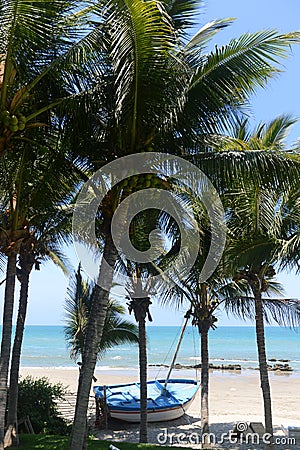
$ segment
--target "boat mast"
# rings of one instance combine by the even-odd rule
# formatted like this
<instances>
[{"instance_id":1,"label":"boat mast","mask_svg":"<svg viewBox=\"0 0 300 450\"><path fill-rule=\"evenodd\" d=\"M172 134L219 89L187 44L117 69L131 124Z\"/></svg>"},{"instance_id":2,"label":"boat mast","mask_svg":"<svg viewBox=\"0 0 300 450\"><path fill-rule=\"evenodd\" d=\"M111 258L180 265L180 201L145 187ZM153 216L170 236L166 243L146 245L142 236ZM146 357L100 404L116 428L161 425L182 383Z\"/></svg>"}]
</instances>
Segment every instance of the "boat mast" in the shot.
<instances>
[{"instance_id":1,"label":"boat mast","mask_svg":"<svg viewBox=\"0 0 300 450\"><path fill-rule=\"evenodd\" d=\"M171 373L174 367L179 350L183 337L188 321L190 317L190 311L188 311L185 316L185 320L182 328L177 346L171 363L162 391L162 395L166 390L166 388L171 375Z\"/></svg>"}]
</instances>

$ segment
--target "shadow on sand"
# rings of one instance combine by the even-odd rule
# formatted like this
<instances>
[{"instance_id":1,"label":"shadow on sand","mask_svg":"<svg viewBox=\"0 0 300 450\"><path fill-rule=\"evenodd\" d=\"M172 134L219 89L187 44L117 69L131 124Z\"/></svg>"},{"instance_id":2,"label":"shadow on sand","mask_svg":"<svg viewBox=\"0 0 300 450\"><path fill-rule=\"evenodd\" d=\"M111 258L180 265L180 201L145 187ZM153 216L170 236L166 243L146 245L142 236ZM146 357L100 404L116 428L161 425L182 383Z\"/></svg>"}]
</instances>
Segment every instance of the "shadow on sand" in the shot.
<instances>
[{"instance_id":1,"label":"shadow on sand","mask_svg":"<svg viewBox=\"0 0 300 450\"><path fill-rule=\"evenodd\" d=\"M184 447L195 449L206 448L206 446L201 447L201 418L186 414L180 418L173 421L148 424L148 442L154 444L165 446ZM210 426L210 436L211 448L216 449L245 450L252 450L265 449L267 445L257 436L248 436L247 442L240 440L236 441L234 436L230 435L236 423L230 422L225 423L212 423ZM97 438L104 440L118 442L139 442L139 424L135 423L130 423L114 420L109 420L108 425L108 429L94 430L94 433ZM277 450L300 450L300 443L296 444L287 437L281 427L276 427L274 431L277 442L275 448Z\"/></svg>"}]
</instances>

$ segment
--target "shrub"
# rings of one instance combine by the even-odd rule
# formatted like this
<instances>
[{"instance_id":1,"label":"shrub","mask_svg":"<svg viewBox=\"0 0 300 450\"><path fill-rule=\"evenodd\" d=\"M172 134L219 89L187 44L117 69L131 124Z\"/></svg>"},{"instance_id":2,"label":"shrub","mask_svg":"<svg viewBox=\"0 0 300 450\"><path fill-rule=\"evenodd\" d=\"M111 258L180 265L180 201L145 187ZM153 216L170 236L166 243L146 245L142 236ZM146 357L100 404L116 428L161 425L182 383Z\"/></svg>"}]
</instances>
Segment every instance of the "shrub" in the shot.
<instances>
[{"instance_id":1,"label":"shrub","mask_svg":"<svg viewBox=\"0 0 300 450\"><path fill-rule=\"evenodd\" d=\"M18 412L18 420L29 416L31 422L35 433L61 434L67 434L68 430L68 426L65 420L58 414L56 401L63 401L68 390L61 383L55 384L51 384L48 378L44 377L35 380L32 376L28 376L19 381Z\"/></svg>"}]
</instances>

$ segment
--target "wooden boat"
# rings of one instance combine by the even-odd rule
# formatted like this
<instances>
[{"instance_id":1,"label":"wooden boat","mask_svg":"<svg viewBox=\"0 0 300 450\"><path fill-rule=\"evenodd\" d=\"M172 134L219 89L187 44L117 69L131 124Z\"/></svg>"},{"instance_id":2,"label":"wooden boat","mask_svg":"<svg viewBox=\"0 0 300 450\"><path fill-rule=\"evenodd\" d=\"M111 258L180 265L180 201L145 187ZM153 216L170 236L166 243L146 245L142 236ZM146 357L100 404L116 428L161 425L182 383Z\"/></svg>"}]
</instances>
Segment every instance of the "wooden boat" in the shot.
<instances>
[{"instance_id":1,"label":"wooden boat","mask_svg":"<svg viewBox=\"0 0 300 450\"><path fill-rule=\"evenodd\" d=\"M195 380L183 379L169 379L167 383L167 390L164 386L166 380L163 379L159 380L147 381L148 401L147 416L149 422L157 422L173 420L182 416L187 410L193 401L199 387L199 385ZM123 384L107 386L95 386L94 391L96 399L104 399L106 396L106 404L110 417L129 422L140 422L140 387L139 383L130 383L128 384Z\"/></svg>"},{"instance_id":2,"label":"wooden boat","mask_svg":"<svg viewBox=\"0 0 300 450\"><path fill-rule=\"evenodd\" d=\"M181 332L178 344L168 373L166 379L147 381L147 418L148 422L157 422L173 420L183 416L193 401L200 385L195 380L185 379L171 379L170 376L175 364L176 359L186 326L187 326L189 316L187 316ZM103 403L110 417L129 422L140 422L140 383L129 383L107 386L94 386L95 399Z\"/></svg>"}]
</instances>

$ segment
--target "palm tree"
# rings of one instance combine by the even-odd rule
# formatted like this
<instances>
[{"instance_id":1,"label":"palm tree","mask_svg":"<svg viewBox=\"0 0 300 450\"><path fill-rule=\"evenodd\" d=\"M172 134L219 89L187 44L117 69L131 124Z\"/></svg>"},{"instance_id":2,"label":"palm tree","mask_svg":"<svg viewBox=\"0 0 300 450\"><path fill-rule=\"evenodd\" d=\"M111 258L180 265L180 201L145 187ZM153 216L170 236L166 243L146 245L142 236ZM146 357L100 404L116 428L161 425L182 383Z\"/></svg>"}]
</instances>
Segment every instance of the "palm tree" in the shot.
<instances>
[{"instance_id":1,"label":"palm tree","mask_svg":"<svg viewBox=\"0 0 300 450\"><path fill-rule=\"evenodd\" d=\"M0 56L0 156L10 152L20 151L20 143L29 142L35 139L32 134L37 128L41 132L40 138L50 129L60 129L62 119L61 112L56 108L76 100L80 101L81 95L88 89L87 85L91 80L94 73L91 69L88 77L84 68L90 48L91 26L86 22L93 6L87 7L86 3L73 0L64 0L58 4L46 2L42 2L37 5L20 3L16 0L8 0L0 11L0 27L1 31ZM78 84L84 77L86 81L85 88L81 91Z\"/></svg>"},{"instance_id":2,"label":"palm tree","mask_svg":"<svg viewBox=\"0 0 300 450\"><path fill-rule=\"evenodd\" d=\"M1 31L0 48L0 157L7 155L7 168L13 167L18 154L26 153L25 147L42 145L44 153L57 150L57 142L54 136L63 130L62 123L66 116L66 108L72 115L72 101L78 101L83 97L76 81L86 79L89 72L90 77L84 88L84 93L91 87L94 71L84 67L89 51L92 32L86 22L86 18L91 8L72 0L55 3L43 2L39 4L30 4L8 0L0 11L0 27ZM17 256L21 242L32 238L24 215L20 214L20 201L14 189L9 191L8 200L4 202L3 217L5 225L1 230L1 251L8 257L1 351L0 378L0 448L3 449L4 425L8 371L11 346L11 333ZM22 180L22 168L14 176L14 181ZM58 106L65 107L64 112L57 110ZM72 77L76 71L76 80ZM32 152L32 165L34 160Z\"/></svg>"},{"instance_id":3,"label":"palm tree","mask_svg":"<svg viewBox=\"0 0 300 450\"><path fill-rule=\"evenodd\" d=\"M201 419L202 441L208 447L210 442L209 437L209 350L208 346L209 330L216 330L217 316L217 312L225 301L233 294L237 295L240 292L238 284L230 282L229 277L223 273L220 264L209 279L205 281L202 280L202 273L203 266L207 257L210 243L210 233L204 220L201 221L202 245L197 260L186 279L181 278L180 273L176 276L172 278L173 286L164 285L158 286L158 290L161 302L172 307L187 303L188 314L192 319L192 325L197 327L200 336L201 360Z\"/></svg>"},{"instance_id":4,"label":"palm tree","mask_svg":"<svg viewBox=\"0 0 300 450\"><path fill-rule=\"evenodd\" d=\"M203 283L199 282L199 271L196 264L191 272L189 278L183 281L178 280L174 288L167 290L163 290L161 299L163 303L168 303L171 307L176 302L181 304L185 301L189 306L189 314L192 318L192 325L197 327L201 340L201 420L202 440L203 444L209 445L209 359L208 338L210 329L215 330L217 320L216 311L220 304L220 295L217 288L218 280L213 278L207 282Z\"/></svg>"},{"instance_id":5,"label":"palm tree","mask_svg":"<svg viewBox=\"0 0 300 450\"><path fill-rule=\"evenodd\" d=\"M242 200L239 196L241 190L247 183L253 186L259 186L258 191L267 188L263 184L278 185L276 170L272 169L268 173L262 172L262 178L257 177L255 165L259 162L263 164L261 157L249 159L248 155L251 151L265 149L267 158L271 156L271 149L282 153L277 156L276 166L280 162L280 158L287 158L283 152L285 145L284 138L295 120L288 116L282 116L272 121L268 125L260 124L252 134L248 129L248 121L244 120L234 129L234 137L219 136L215 143L219 138L219 145L210 152L195 156L194 163L201 164L220 190L228 217L237 215L236 226L244 208L249 214L249 196L247 204L244 197L248 193L242 193ZM244 305L239 309L234 298L240 298L245 288L245 276L235 276L233 282L228 281L234 274L232 267L227 267L222 264L208 280L200 282L200 273L207 256L210 243L210 229L201 207L195 207L195 199L190 197L190 193L183 190L181 194L181 199L187 208L192 206L198 213L197 221L202 232L202 246L197 262L186 279L182 280L179 273L175 285L170 290L164 286L160 289L163 302L173 303L175 299L182 301L187 299L191 305L191 314L201 336L201 414L202 430L205 439L209 432L209 420L208 389L209 385L208 334L210 328L214 329L217 318L215 314L216 309L223 303L227 310L243 317L254 319L255 315L252 308L247 309ZM274 302L268 300L264 305L264 315L272 317L280 324L290 323L295 325L298 312L297 303L292 301ZM294 205L292 216L289 220L285 216L286 228L290 230L294 239L297 226L300 222ZM239 156L241 166L235 163L234 158L230 155L234 147L240 148L242 152ZM250 228L254 220L249 215L240 225L246 234L246 227ZM287 171L285 188L295 182L295 173ZM232 253L226 247L223 256L225 260L232 259ZM218 162L218 172L211 174L212 167L211 162ZM226 173L231 167L234 173L227 177ZM238 213L235 208L237 204L241 208ZM241 168L247 160L246 168ZM253 193L252 202L256 201ZM273 206L275 211L276 200ZM256 204L261 204L259 199ZM282 186L282 174L280 180ZM233 224L229 221L229 227ZM228 235L231 236L231 228ZM241 251L241 246L237 252Z\"/></svg>"},{"instance_id":6,"label":"palm tree","mask_svg":"<svg viewBox=\"0 0 300 450\"><path fill-rule=\"evenodd\" d=\"M236 273L233 279L245 281L248 285L254 301L257 343L262 393L264 401L265 421L266 432L271 435L270 448L272 447L273 433L272 415L270 389L267 368L267 362L264 331L264 303L268 304L263 295L268 293L272 287L272 281L276 273L275 265L279 263L283 246L288 244L294 235L291 221L285 217L288 212L285 207L287 192L283 193L280 188L276 190L271 186L252 186L252 189L245 189L244 194L239 193L235 202L229 222L231 232L229 257L231 267L235 268ZM293 308L288 311L294 324L300 319L299 303L285 300L273 300L272 304L274 320L279 323L286 321L283 313L290 304ZM244 300L251 300L250 296L245 296ZM294 223L293 227L299 227L299 223Z\"/></svg>"},{"instance_id":7,"label":"palm tree","mask_svg":"<svg viewBox=\"0 0 300 450\"><path fill-rule=\"evenodd\" d=\"M66 315L65 336L68 346L71 350L70 357L76 361L82 358L84 351L84 345L86 329L93 299L94 283L90 283L82 279L81 270L81 266L79 265L76 273L71 279L65 306ZM101 341L98 352L98 358L101 359L107 351L117 345L121 345L125 343L138 343L138 331L136 326L129 321L121 317L125 312L125 308L115 300L110 300L108 305L104 328Z\"/></svg>"},{"instance_id":8,"label":"palm tree","mask_svg":"<svg viewBox=\"0 0 300 450\"><path fill-rule=\"evenodd\" d=\"M67 343L71 350L70 357L76 361L82 358L84 353L85 339L87 328L88 318L91 313L95 288L95 284L82 280L81 267L79 263L77 271L71 279L65 306L66 314L65 336ZM98 350L98 359L101 359L108 350L116 346L126 343L138 343L138 331L136 326L126 319L122 318L125 312L125 308L115 300L110 300L108 303L104 327L100 344ZM87 422L84 423L85 435L87 435ZM80 369L81 373L82 362L79 361Z\"/></svg>"},{"instance_id":9,"label":"palm tree","mask_svg":"<svg viewBox=\"0 0 300 450\"><path fill-rule=\"evenodd\" d=\"M159 151L163 150L181 154L199 149L205 134L219 132L231 126L250 93L254 92L257 87L264 86L267 79L277 71L273 61L285 54L289 44L298 41L298 34L279 35L275 32L266 32L247 34L210 54L205 54L205 44L220 29L224 28L230 21L215 21L203 28L187 43L185 37L195 11L195 3L191 1L182 6L181 2L148 2L138 1L133 3L112 1L105 5L105 10L98 27L101 64L100 82L95 90L95 114L88 123L88 131L81 126L74 132L71 120L65 124L72 130L74 141L84 136L94 136L95 148L99 151L85 152L94 169L116 157L151 149ZM103 327L109 293L96 285L95 299L86 337L85 352L79 385L75 416L69 448L73 450L81 450L84 438L82 430L86 414L92 376L97 358L97 350ZM114 208L106 208L111 212L106 216L103 228L103 257L111 266L105 273L103 264L99 270L99 277L106 279L108 285L112 283L117 254L109 231L111 218L121 196L114 192L106 201ZM82 114L80 107L73 113Z\"/></svg>"},{"instance_id":10,"label":"palm tree","mask_svg":"<svg viewBox=\"0 0 300 450\"><path fill-rule=\"evenodd\" d=\"M139 359L140 381L140 437L139 439L140 443L148 443L147 428L147 409L148 405L147 384L147 350L146 327L146 317L152 323L152 318L150 312L150 307L151 303L147 288L145 290L139 277L134 284L127 288L128 296L128 305L129 313L133 312L138 325L139 347Z\"/></svg>"},{"instance_id":11,"label":"palm tree","mask_svg":"<svg viewBox=\"0 0 300 450\"><path fill-rule=\"evenodd\" d=\"M281 247L289 247L290 242L299 226L299 218L294 208L291 215L291 203L289 199L290 193L295 191L293 177L288 176L285 185L271 182L266 174L265 179L256 180L248 178L234 180L224 197L224 202L227 207L227 212L229 232L229 252L226 256L234 280L245 282L253 296L255 312L256 331L260 373L264 403L266 432L271 434L270 447L272 447L273 431L270 389L267 368L267 363L264 332L264 320L267 316L267 308L271 309L273 319L279 323L288 322L288 317L294 324L298 316L298 303L266 300L262 297L264 293L272 292L272 280L276 273L274 267L285 257ZM268 155L271 150L284 155L286 133L296 120L288 116L281 116L266 124L259 124L252 133L249 129L248 120L243 121L236 127L233 139L223 140L223 148L236 147L248 152L264 149ZM237 303L231 299L226 306L230 310L237 311L240 307L240 314L250 317L251 306L248 310L239 299ZM287 306L291 306L290 310L286 312ZM283 311L288 315L285 320ZM249 296L244 298L250 300Z\"/></svg>"},{"instance_id":12,"label":"palm tree","mask_svg":"<svg viewBox=\"0 0 300 450\"><path fill-rule=\"evenodd\" d=\"M20 247L19 258L18 256L17 276L20 286L19 304L14 341L12 350L9 387L10 392L8 404L7 417L7 430L5 436L5 443L12 441L13 444L18 444L17 418L18 400L18 386L20 361L24 329L26 318L29 295L29 287L30 275L34 266L36 270L40 270L41 263L49 259L57 265L67 277L68 273L68 261L61 252L61 248L63 244L68 242L68 237L69 233L64 229L67 221L66 211L62 210L58 210L55 215L52 210L52 216L47 218L45 223L41 222L46 218L39 214L38 221L38 225L34 228L34 220L30 220L31 229L34 229L34 234L35 240L31 239L30 244L23 242ZM47 214L51 213L47 208Z\"/></svg>"},{"instance_id":13,"label":"palm tree","mask_svg":"<svg viewBox=\"0 0 300 450\"><path fill-rule=\"evenodd\" d=\"M119 254L116 269L116 276L119 284L124 285L127 293L126 297L129 313L133 313L138 326L139 346L139 375L140 397L140 430L139 441L146 444L148 439L147 424L147 410L148 406L147 383L147 347L146 320L152 321L150 310L152 289L152 275L156 272L151 264L142 264L129 260L124 254ZM154 209L150 209L137 215L130 223L129 232L131 242L138 251L146 251L149 247L149 234L163 224L162 219L163 214L159 211ZM142 189L145 183L149 183L150 177L140 176L135 187L136 191ZM156 176L156 185L166 188L168 183L163 184L160 178ZM123 274L127 277L127 283L122 278ZM128 194L125 191L124 197Z\"/></svg>"},{"instance_id":14,"label":"palm tree","mask_svg":"<svg viewBox=\"0 0 300 450\"><path fill-rule=\"evenodd\" d=\"M10 253L13 252L14 273L22 274L22 287L21 292L22 308L19 318L24 322L28 295L28 282L30 273L34 264L38 265L37 258L52 255L51 238L56 240L57 245L63 241L62 237L65 230L58 230L59 220L67 214L62 205L69 201L70 192L74 190L79 180L78 170L74 170L73 165L66 159L64 154L56 149L51 154L39 145L37 148L28 143L23 152L16 154L13 158L6 154L0 161L0 171L4 176L5 181L1 187L1 253L8 256L8 269L10 265ZM4 422L6 406L6 396L8 376L8 366L10 359L12 320L14 289L5 299L2 342L3 354L1 361L3 390L1 394L1 429L4 434ZM19 361L24 323L17 330L13 369L16 373L19 368ZM8 425L10 430L14 427L16 410L12 404L10 411L9 418L13 422ZM13 379L12 393L17 393L16 381ZM59 166L59 172L55 180L53 177L53 171ZM17 395L11 395L10 402L17 402ZM20 268L17 272L16 264L19 256Z\"/></svg>"}]
</instances>

